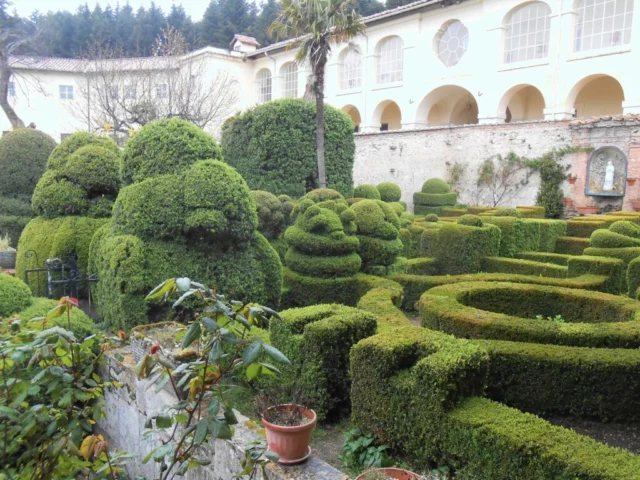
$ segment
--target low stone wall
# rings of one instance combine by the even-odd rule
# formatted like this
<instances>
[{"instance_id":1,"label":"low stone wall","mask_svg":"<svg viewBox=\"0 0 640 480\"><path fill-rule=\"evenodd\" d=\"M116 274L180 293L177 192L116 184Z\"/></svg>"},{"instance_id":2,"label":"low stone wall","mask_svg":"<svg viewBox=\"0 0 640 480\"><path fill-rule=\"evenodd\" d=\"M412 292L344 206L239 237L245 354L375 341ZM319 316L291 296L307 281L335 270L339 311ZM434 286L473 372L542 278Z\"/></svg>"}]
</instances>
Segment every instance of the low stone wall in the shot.
<instances>
[{"instance_id":1,"label":"low stone wall","mask_svg":"<svg viewBox=\"0 0 640 480\"><path fill-rule=\"evenodd\" d=\"M164 410L166 406L175 403L174 396L167 389L155 394L155 386L150 386L149 380L138 380L134 371L135 364L130 347L126 347L108 352L106 365L101 374L123 384L122 388L105 391L106 420L100 421L98 426L108 439L112 447L138 454L137 458L128 466L129 477L159 478L159 464L152 461L142 464L143 457L157 445L156 439L142 440L147 418ZM186 480L231 480L236 473L241 472L240 461L244 456L244 449L246 444L259 438L255 424L237 412L239 423L235 427L235 434L232 440L217 440L205 446L200 456L211 460L211 465L193 470L183 477ZM348 480L347 476L316 457L312 457L301 466L287 467L271 464L268 469L268 478L274 480ZM115 359L118 354L125 358L122 362Z\"/></svg>"},{"instance_id":2,"label":"low stone wall","mask_svg":"<svg viewBox=\"0 0 640 480\"><path fill-rule=\"evenodd\" d=\"M420 191L423 182L428 178L435 177L450 180L448 169L455 164L462 166L463 174L457 189L459 193L459 202L474 205L491 205L490 199L477 189L478 171L482 161L496 155L506 155L512 151L521 156L532 158L540 156L551 150L569 146L589 147L616 146L628 157L628 177L640 179L640 117L635 115L622 116L575 121L547 121L492 125L469 125L355 134L356 152L354 167L354 184L375 184L385 181L393 181L402 188L402 198L412 207L412 197L414 192ZM577 176L576 184L565 183L563 189L567 197L574 199L576 206L586 206L592 198L587 198L584 194L588 153L566 155L565 160L570 167L569 172ZM520 186L499 204L510 206L534 204L539 185L539 176L535 174L528 179L528 184ZM612 204L611 209L630 208L631 200L640 197L640 181L633 187L629 187L623 199L597 199L599 205L603 202Z\"/></svg>"}]
</instances>

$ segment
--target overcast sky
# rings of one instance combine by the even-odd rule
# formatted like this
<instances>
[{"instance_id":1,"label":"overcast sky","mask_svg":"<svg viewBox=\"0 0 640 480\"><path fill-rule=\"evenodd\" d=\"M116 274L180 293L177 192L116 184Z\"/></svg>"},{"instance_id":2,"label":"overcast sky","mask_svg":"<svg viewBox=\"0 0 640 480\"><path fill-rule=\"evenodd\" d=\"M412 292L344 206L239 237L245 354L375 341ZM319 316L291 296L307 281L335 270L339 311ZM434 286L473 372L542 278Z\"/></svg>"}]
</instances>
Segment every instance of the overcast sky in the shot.
<instances>
[{"instance_id":1,"label":"overcast sky","mask_svg":"<svg viewBox=\"0 0 640 480\"><path fill-rule=\"evenodd\" d=\"M43 13L50 11L66 10L74 12L80 4L85 3L85 0L13 0L13 6L21 16L27 17L37 10ZM155 0L155 4L161 8L165 13L169 12L172 4L182 4L187 14L191 16L193 21L197 21L201 19L210 0ZM98 1L94 0L86 0L86 2L92 10L97 2L104 8L108 3L114 8L118 2L122 5L129 3L136 10L141 6L148 7L152 0L131 0L127 1L105 0Z\"/></svg>"}]
</instances>

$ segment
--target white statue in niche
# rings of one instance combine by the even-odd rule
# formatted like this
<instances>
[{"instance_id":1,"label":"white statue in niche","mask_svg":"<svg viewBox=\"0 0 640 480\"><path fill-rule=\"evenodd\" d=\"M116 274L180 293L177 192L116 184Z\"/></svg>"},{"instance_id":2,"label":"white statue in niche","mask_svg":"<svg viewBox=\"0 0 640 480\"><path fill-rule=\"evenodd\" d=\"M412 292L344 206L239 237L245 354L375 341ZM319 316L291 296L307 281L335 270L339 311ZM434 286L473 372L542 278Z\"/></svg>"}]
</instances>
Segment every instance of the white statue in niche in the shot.
<instances>
[{"instance_id":1,"label":"white statue in niche","mask_svg":"<svg viewBox=\"0 0 640 480\"><path fill-rule=\"evenodd\" d=\"M613 165L611 159L607 164L606 168L605 177L603 187L603 191L609 191L613 190L613 184L614 178L615 168Z\"/></svg>"}]
</instances>

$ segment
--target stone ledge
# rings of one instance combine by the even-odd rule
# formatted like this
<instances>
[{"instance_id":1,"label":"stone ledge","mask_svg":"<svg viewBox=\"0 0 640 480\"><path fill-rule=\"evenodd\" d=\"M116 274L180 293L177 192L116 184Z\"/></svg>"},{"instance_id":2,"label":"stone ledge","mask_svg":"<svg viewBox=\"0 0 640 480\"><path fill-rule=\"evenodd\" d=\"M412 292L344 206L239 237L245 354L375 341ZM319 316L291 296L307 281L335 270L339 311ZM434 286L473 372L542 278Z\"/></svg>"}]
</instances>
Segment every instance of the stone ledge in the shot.
<instances>
[{"instance_id":1,"label":"stone ledge","mask_svg":"<svg viewBox=\"0 0 640 480\"><path fill-rule=\"evenodd\" d=\"M107 362L100 373L104 378L108 377L123 384L122 388L105 390L105 402L106 420L98 421L98 428L105 434L113 448L139 454L137 458L128 465L128 473L130 477L158 478L159 473L159 465L153 462L142 464L142 458L157 445L154 440L142 440L144 424L147 418L161 411L168 405L174 403L174 397L169 391L164 389L157 393L148 380L138 380L134 371L135 363L130 346L110 351L106 354ZM255 423L236 411L239 422L235 427L235 434L232 440L216 440L204 447L199 456L212 460L210 465L192 471L182 478L186 480L231 480L234 475L241 471L240 462L244 455L245 444L260 438ZM268 479L273 480L348 480L348 476L313 455L309 460L299 466L287 467L271 464L268 468ZM117 354L122 355L123 361L116 360Z\"/></svg>"}]
</instances>

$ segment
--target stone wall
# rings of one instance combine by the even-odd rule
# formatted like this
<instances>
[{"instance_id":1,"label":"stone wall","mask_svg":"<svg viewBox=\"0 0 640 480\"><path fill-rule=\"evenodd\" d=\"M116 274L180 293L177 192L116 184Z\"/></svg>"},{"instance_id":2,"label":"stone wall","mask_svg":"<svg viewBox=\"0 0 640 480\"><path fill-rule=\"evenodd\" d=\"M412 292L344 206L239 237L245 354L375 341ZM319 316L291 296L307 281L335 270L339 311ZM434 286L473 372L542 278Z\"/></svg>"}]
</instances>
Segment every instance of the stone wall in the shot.
<instances>
[{"instance_id":1,"label":"stone wall","mask_svg":"<svg viewBox=\"0 0 640 480\"><path fill-rule=\"evenodd\" d=\"M99 421L98 427L110 442L111 447L136 454L136 458L128 465L128 473L130 478L142 477L152 479L159 478L159 464L153 461L143 464L142 459L157 445L159 440L155 434L149 440L143 440L144 424L149 417L165 411L168 406L175 403L175 398L168 388L156 393L155 386L150 385L148 380L138 380L134 371L135 363L130 346L107 352L107 363L101 373L103 377L122 383L122 388L110 389L105 392L106 420ZM239 422L235 427L234 437L230 440L217 440L204 446L198 456L211 460L210 465L190 471L181 479L188 480L230 480L242 470L240 464L247 443L259 439L258 430L253 422L236 412ZM347 476L316 457L312 456L300 466L286 467L272 464L268 466L268 480L348 480ZM259 473L257 480L263 477Z\"/></svg>"},{"instance_id":2,"label":"stone wall","mask_svg":"<svg viewBox=\"0 0 640 480\"><path fill-rule=\"evenodd\" d=\"M499 154L504 156L512 151L519 155L534 158L554 149L573 145L583 147L618 146L628 158L628 177L640 178L640 116L630 116L581 121L529 122L495 125L472 125L356 134L356 154L354 168L354 184L376 184L386 180L398 183L402 190L402 198L412 207L412 194L419 190L426 179L436 177L450 180L449 170L455 163L464 167L460 183L456 188L459 193L459 202L474 205L491 205L490 195L478 189L477 184L479 167L484 160ZM587 198L584 194L584 185L589 154L585 152L565 156L565 163L572 165L568 171L577 176L576 184L564 183L565 195L575 200L576 207L586 205L592 197ZM539 176L534 174L499 204L511 206L534 204L539 185ZM624 204L624 209L630 209L630 201L639 194L640 182L636 186L627 188ZM623 201L599 198L596 202L601 205L608 203L617 209Z\"/></svg>"}]
</instances>

